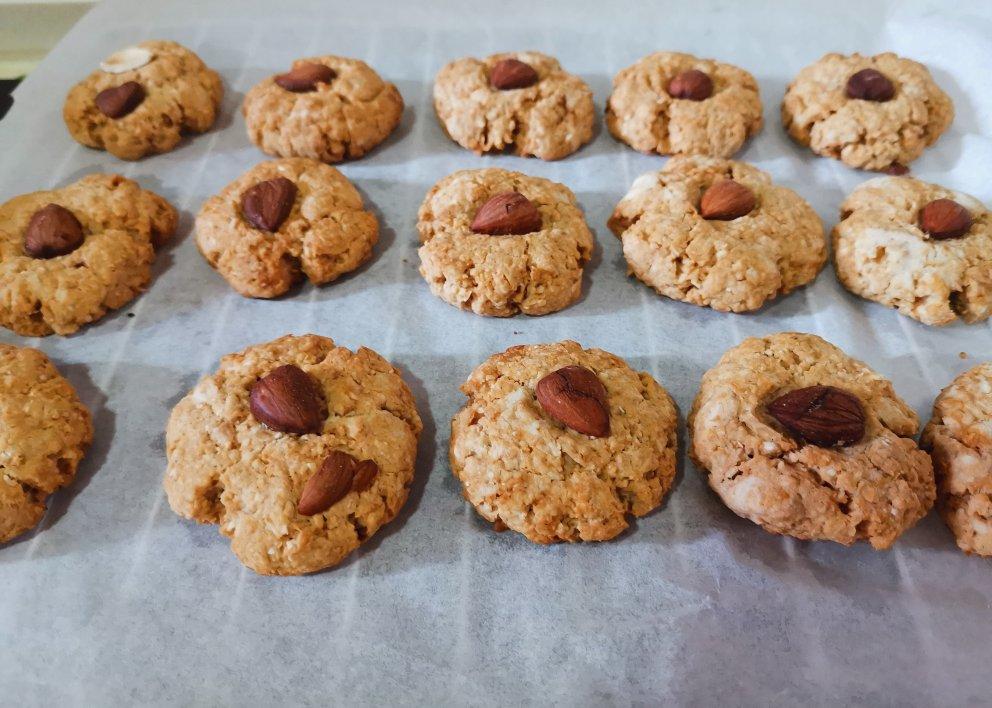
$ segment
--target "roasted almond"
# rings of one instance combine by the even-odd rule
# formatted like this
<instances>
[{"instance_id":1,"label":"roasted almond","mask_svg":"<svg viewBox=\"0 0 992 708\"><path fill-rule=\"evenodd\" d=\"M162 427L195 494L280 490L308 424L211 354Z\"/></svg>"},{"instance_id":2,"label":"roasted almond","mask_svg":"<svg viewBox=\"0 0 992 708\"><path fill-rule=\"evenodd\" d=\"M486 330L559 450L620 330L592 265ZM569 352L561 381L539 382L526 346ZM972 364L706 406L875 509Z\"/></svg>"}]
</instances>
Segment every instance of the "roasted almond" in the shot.
<instances>
[{"instance_id":1,"label":"roasted almond","mask_svg":"<svg viewBox=\"0 0 992 708\"><path fill-rule=\"evenodd\" d=\"M594 372L584 366L572 365L557 370L543 377L538 383L535 390L537 400L548 415L555 420L580 433L594 437L607 437L610 433L610 416L605 387Z\"/></svg>"},{"instance_id":2,"label":"roasted almond","mask_svg":"<svg viewBox=\"0 0 992 708\"><path fill-rule=\"evenodd\" d=\"M511 58L501 60L494 65L490 71L490 82L493 87L499 90L509 90L530 87L538 81L538 74L528 63Z\"/></svg>"},{"instance_id":3,"label":"roasted almond","mask_svg":"<svg viewBox=\"0 0 992 708\"><path fill-rule=\"evenodd\" d=\"M71 211L57 204L51 203L34 213L29 221L24 237L24 251L33 258L46 259L68 254L80 246L84 240L84 236L81 224Z\"/></svg>"},{"instance_id":4,"label":"roasted almond","mask_svg":"<svg viewBox=\"0 0 992 708\"><path fill-rule=\"evenodd\" d=\"M928 234L930 238L940 240L960 237L966 234L971 228L973 221L971 214L965 207L952 199L942 198L930 202L921 209L919 216L919 223L921 230Z\"/></svg>"},{"instance_id":5,"label":"roasted almond","mask_svg":"<svg viewBox=\"0 0 992 708\"><path fill-rule=\"evenodd\" d=\"M668 84L667 91L673 98L700 101L707 99L713 94L713 82L709 75L702 71L696 69L692 69L677 74Z\"/></svg>"},{"instance_id":6,"label":"roasted almond","mask_svg":"<svg viewBox=\"0 0 992 708\"><path fill-rule=\"evenodd\" d=\"M379 472L379 468L375 462L371 460L363 460L356 463L351 487L351 491L358 493L366 490L371 487Z\"/></svg>"},{"instance_id":7,"label":"roasted almond","mask_svg":"<svg viewBox=\"0 0 992 708\"><path fill-rule=\"evenodd\" d=\"M274 78L275 83L286 90L293 92L307 92L314 91L319 83L330 84L336 76L336 72L326 65L312 62L304 62L295 65L289 72L278 75Z\"/></svg>"},{"instance_id":8,"label":"roasted almond","mask_svg":"<svg viewBox=\"0 0 992 708\"><path fill-rule=\"evenodd\" d=\"M703 193L700 204L700 213L706 220L732 220L749 214L756 207L756 197L751 189L731 179L723 179L714 183Z\"/></svg>"},{"instance_id":9,"label":"roasted almond","mask_svg":"<svg viewBox=\"0 0 992 708\"><path fill-rule=\"evenodd\" d=\"M145 92L141 85L134 81L128 81L116 87L103 90L96 94L94 101L99 111L111 119L119 119L133 112L143 101L145 97Z\"/></svg>"},{"instance_id":10,"label":"roasted almond","mask_svg":"<svg viewBox=\"0 0 992 708\"><path fill-rule=\"evenodd\" d=\"M320 467L306 482L300 497L297 508L298 513L305 516L310 516L324 512L346 496L352 490L357 460L349 454L342 451L333 451L323 461Z\"/></svg>"},{"instance_id":11,"label":"roasted almond","mask_svg":"<svg viewBox=\"0 0 992 708\"><path fill-rule=\"evenodd\" d=\"M779 397L767 405L767 412L792 435L814 445L824 447L849 445L861 441L865 430L865 414L859 398L848 392L831 386L816 385L791 391Z\"/></svg>"},{"instance_id":12,"label":"roasted almond","mask_svg":"<svg viewBox=\"0 0 992 708\"><path fill-rule=\"evenodd\" d=\"M327 409L317 382L308 374L298 367L290 364L278 367L255 383L252 387L249 396L250 411L257 420L272 430L300 435L319 432L327 415Z\"/></svg>"},{"instance_id":13,"label":"roasted almond","mask_svg":"<svg viewBox=\"0 0 992 708\"><path fill-rule=\"evenodd\" d=\"M251 225L258 229L270 232L276 232L291 212L297 193L297 186L291 181L283 176L257 183L241 195L241 206L244 217Z\"/></svg>"},{"instance_id":14,"label":"roasted almond","mask_svg":"<svg viewBox=\"0 0 992 708\"><path fill-rule=\"evenodd\" d=\"M874 69L868 68L857 72L849 77L845 90L848 98L880 102L884 102L894 98L895 88L891 81L882 73Z\"/></svg>"},{"instance_id":15,"label":"roasted almond","mask_svg":"<svg viewBox=\"0 0 992 708\"><path fill-rule=\"evenodd\" d=\"M540 213L531 201L518 192L511 191L498 194L487 201L476 213L471 225L471 230L476 233L491 235L519 235L539 231L544 227Z\"/></svg>"}]
</instances>

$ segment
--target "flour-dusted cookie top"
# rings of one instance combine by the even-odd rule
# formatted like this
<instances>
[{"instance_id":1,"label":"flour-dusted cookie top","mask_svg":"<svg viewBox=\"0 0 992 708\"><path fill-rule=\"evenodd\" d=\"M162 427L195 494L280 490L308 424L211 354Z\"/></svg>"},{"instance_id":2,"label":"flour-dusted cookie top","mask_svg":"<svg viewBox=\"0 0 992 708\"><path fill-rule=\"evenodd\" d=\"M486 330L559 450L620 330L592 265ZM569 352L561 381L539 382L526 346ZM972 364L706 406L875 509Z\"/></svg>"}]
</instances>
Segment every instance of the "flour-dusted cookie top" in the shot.
<instances>
[{"instance_id":1,"label":"flour-dusted cookie top","mask_svg":"<svg viewBox=\"0 0 992 708\"><path fill-rule=\"evenodd\" d=\"M322 336L285 336L224 357L217 372L202 379L173 409L166 432L168 468L163 482L171 507L177 514L204 523L219 524L221 533L230 538L233 552L247 566L261 574L296 575L334 566L396 515L405 502L414 472L417 443L422 426L412 395L397 370L379 355L365 347L353 352Z\"/></svg>"},{"instance_id":2,"label":"flour-dusted cookie top","mask_svg":"<svg viewBox=\"0 0 992 708\"><path fill-rule=\"evenodd\" d=\"M960 318L968 322L985 321L992 313L992 215L976 198L959 192L906 177L879 177L863 183L850 194L841 206L841 220L832 231L836 273L845 287L864 298L897 308L902 313L929 325L943 325Z\"/></svg>"},{"instance_id":3,"label":"flour-dusted cookie top","mask_svg":"<svg viewBox=\"0 0 992 708\"><path fill-rule=\"evenodd\" d=\"M583 265L590 259L594 241L573 193L565 186L549 180L495 168L458 171L441 180L429 191L418 213L418 228L423 244L420 249L421 273L436 296L458 307L488 316L541 315L562 309L580 297Z\"/></svg>"},{"instance_id":4,"label":"flour-dusted cookie top","mask_svg":"<svg viewBox=\"0 0 992 708\"><path fill-rule=\"evenodd\" d=\"M479 153L509 149L520 156L533 156L546 160L560 159L572 153L592 138L595 116L591 89L582 79L565 71L555 58L535 51L494 54L483 59L464 58L453 61L442 68L435 79L433 93L435 110L442 125L451 138L464 147Z\"/></svg>"},{"instance_id":5,"label":"flour-dusted cookie top","mask_svg":"<svg viewBox=\"0 0 992 708\"><path fill-rule=\"evenodd\" d=\"M809 204L791 189L773 184L768 174L744 162L695 156L677 156L670 159L662 170L638 177L610 217L609 227L621 240L630 272L665 296L722 311L740 312L758 309L765 302L813 280L826 261L826 243L821 220Z\"/></svg>"},{"instance_id":6,"label":"flour-dusted cookie top","mask_svg":"<svg viewBox=\"0 0 992 708\"><path fill-rule=\"evenodd\" d=\"M677 52L657 52L620 71L613 79L613 90L606 107L606 124L612 135L639 151L663 154L688 154L729 157L738 151L749 137L757 133L762 127L762 107L757 82L749 72L732 65Z\"/></svg>"},{"instance_id":7,"label":"flour-dusted cookie top","mask_svg":"<svg viewBox=\"0 0 992 708\"><path fill-rule=\"evenodd\" d=\"M559 343L517 346L492 356L478 367L461 388L469 400L453 419L449 455L453 474L463 483L463 494L482 516L499 528L508 527L539 543L562 541L600 541L615 537L628 526L628 515L643 516L658 507L675 478L677 411L667 392L649 374L632 370L621 358L599 349L584 349L573 341Z\"/></svg>"},{"instance_id":8,"label":"flour-dusted cookie top","mask_svg":"<svg viewBox=\"0 0 992 708\"><path fill-rule=\"evenodd\" d=\"M373 69L360 60L328 55L296 60L288 72L269 77L253 87L245 97L242 110L250 140L267 154L284 157L306 157L329 163L361 157L383 141L399 123L404 107L403 100L395 85L383 81Z\"/></svg>"},{"instance_id":9,"label":"flour-dusted cookie top","mask_svg":"<svg viewBox=\"0 0 992 708\"><path fill-rule=\"evenodd\" d=\"M934 463L941 514L954 535L958 545L963 551L983 556L992 556L992 361L974 367L956 378L935 400L932 416L921 437L921 446L930 451Z\"/></svg>"},{"instance_id":10,"label":"flour-dusted cookie top","mask_svg":"<svg viewBox=\"0 0 992 708\"><path fill-rule=\"evenodd\" d=\"M207 67L195 53L172 41L146 41L138 45L122 49L108 57L84 80L71 89L64 104L63 117L71 136L83 145L106 150L119 158L131 160L150 154L167 152L178 144L184 132L202 133L214 124L224 90L218 74Z\"/></svg>"},{"instance_id":11,"label":"flour-dusted cookie top","mask_svg":"<svg viewBox=\"0 0 992 708\"><path fill-rule=\"evenodd\" d=\"M708 473L708 482L731 510L773 532L808 540L830 540L847 545L866 539L877 549L885 549L928 512L936 498L931 460L913 441L919 422L911 408L896 395L890 382L825 340L810 334L782 333L760 338L750 338L725 353L716 366L705 374L689 417L692 461Z\"/></svg>"},{"instance_id":12,"label":"flour-dusted cookie top","mask_svg":"<svg viewBox=\"0 0 992 708\"><path fill-rule=\"evenodd\" d=\"M0 344L0 544L9 541L37 524L44 514L48 495L71 482L93 436L91 416L68 381L60 375L46 355L36 349Z\"/></svg>"},{"instance_id":13,"label":"flour-dusted cookie top","mask_svg":"<svg viewBox=\"0 0 992 708\"><path fill-rule=\"evenodd\" d=\"M307 158L286 158L258 164L204 203L196 220L196 243L203 256L240 294L251 297L270 298L283 294L304 277L314 284L328 283L355 269L368 260L378 239L378 223L374 215L364 208L361 196L352 184L335 168Z\"/></svg>"},{"instance_id":14,"label":"flour-dusted cookie top","mask_svg":"<svg viewBox=\"0 0 992 708\"><path fill-rule=\"evenodd\" d=\"M788 87L781 106L782 121L791 137L817 154L838 159L851 167L872 170L902 171L944 132L953 120L954 108L950 98L938 87L925 65L889 53L867 56L830 53L803 69Z\"/></svg>"},{"instance_id":15,"label":"flour-dusted cookie top","mask_svg":"<svg viewBox=\"0 0 992 708\"><path fill-rule=\"evenodd\" d=\"M118 174L91 174L64 188L21 195L0 206L0 324L24 336L41 336L56 333L65 335L131 301L149 282L156 248L170 238L176 227L177 213L166 200Z\"/></svg>"}]
</instances>

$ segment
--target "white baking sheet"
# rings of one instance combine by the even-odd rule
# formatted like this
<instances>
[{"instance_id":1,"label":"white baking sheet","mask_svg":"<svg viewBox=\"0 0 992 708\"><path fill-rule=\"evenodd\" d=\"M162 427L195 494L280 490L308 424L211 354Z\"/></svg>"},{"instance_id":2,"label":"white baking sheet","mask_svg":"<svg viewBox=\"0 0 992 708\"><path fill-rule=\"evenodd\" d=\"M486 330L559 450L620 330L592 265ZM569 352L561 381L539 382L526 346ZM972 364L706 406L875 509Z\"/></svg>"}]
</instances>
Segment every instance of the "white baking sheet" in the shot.
<instances>
[{"instance_id":1,"label":"white baking sheet","mask_svg":"<svg viewBox=\"0 0 992 708\"><path fill-rule=\"evenodd\" d=\"M904 536L890 553L772 537L725 509L687 462L667 503L612 543L538 547L514 533L495 534L462 499L446 462L450 419L464 400L457 387L482 359L513 344L570 338L615 352L660 379L686 413L705 370L743 337L789 329L820 334L887 375L925 421L937 390L992 351L990 324L932 329L844 293L829 266L813 285L751 315L734 316L662 299L626 275L619 244L604 226L609 213L635 176L664 164L617 144L603 128L581 152L554 164L505 156L477 157L446 139L434 118L429 93L434 73L452 57L538 47L590 82L601 112L613 73L654 49L684 50L741 64L758 76L765 104L766 129L739 155L803 194L831 227L842 196L867 176L793 146L781 131L777 106L790 76L827 51L894 51L924 61L957 104L951 132L914 165L914 174L992 200L992 7L987 3L832 1L828 3L555 3L209 2L143 3L109 0L92 11L17 90L13 110L0 124L0 198L68 183L95 170L119 171L169 198L182 212L179 235L157 261L151 290L127 307L69 338L23 339L3 330L0 341L38 346L51 355L94 412L97 439L73 486L55 495L40 530L0 549L0 704L226 704L780 704L946 705L990 702L991 565L959 553L935 514ZM159 483L165 466L163 430L171 407L223 354L288 333L322 333L349 347L370 346L401 366L425 420L414 490L401 516L336 570L300 578L264 578L241 567L215 528L182 521L169 510ZM342 167L380 216L383 235L372 262L339 283L268 302L242 299L198 256L189 230L200 203L264 156L247 141L239 108L245 90L299 56L319 52L361 57L399 86L408 106L397 133L370 156ZM432 297L417 272L415 214L432 183L456 169L497 165L561 181L575 191L599 242L582 302L549 317L496 320L461 312ZM168 154L130 164L74 144L61 123L61 104L67 89L114 49L147 38L172 38L194 49L224 77L227 92L217 127Z\"/></svg>"}]
</instances>

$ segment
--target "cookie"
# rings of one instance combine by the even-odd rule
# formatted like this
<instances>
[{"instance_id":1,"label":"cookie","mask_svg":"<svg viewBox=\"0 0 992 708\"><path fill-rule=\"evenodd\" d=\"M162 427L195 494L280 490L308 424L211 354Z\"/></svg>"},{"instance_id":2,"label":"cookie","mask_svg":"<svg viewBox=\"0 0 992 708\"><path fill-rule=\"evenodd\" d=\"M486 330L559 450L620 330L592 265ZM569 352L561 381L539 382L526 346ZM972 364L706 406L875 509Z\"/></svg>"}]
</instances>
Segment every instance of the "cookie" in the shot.
<instances>
[{"instance_id":1,"label":"cookie","mask_svg":"<svg viewBox=\"0 0 992 708\"><path fill-rule=\"evenodd\" d=\"M919 422L913 410L896 395L890 382L825 340L810 334L782 333L746 340L723 355L717 365L705 374L688 419L691 458L708 476L709 485L732 511L772 532L806 540L828 540L847 545L864 539L877 549L885 549L929 511L936 497L931 459L913 441Z\"/></svg>"},{"instance_id":2,"label":"cookie","mask_svg":"<svg viewBox=\"0 0 992 708\"><path fill-rule=\"evenodd\" d=\"M66 335L103 316L107 311L127 304L148 285L156 248L169 239L176 228L177 212L166 200L118 174L91 174L64 188L21 195L0 206L0 324L23 336Z\"/></svg>"},{"instance_id":3,"label":"cookie","mask_svg":"<svg viewBox=\"0 0 992 708\"><path fill-rule=\"evenodd\" d=\"M621 358L600 349L584 349L574 341L514 346L479 365L461 388L469 400L452 420L449 456L453 474L461 481L465 498L498 530L509 527L536 543L609 540L627 528L630 516L641 517L658 507L671 486L675 475L677 412L671 397L649 374L632 370Z\"/></svg>"},{"instance_id":4,"label":"cookie","mask_svg":"<svg viewBox=\"0 0 992 708\"><path fill-rule=\"evenodd\" d=\"M405 502L413 478L417 443L422 426L412 395L397 370L378 354L363 347L354 353L319 335L287 336L223 357L216 372L203 378L172 410L166 433L168 468L163 482L170 506L178 515L203 523L218 524L220 533L230 538L232 551L244 565L263 575L298 575L334 566L396 516Z\"/></svg>"},{"instance_id":5,"label":"cookie","mask_svg":"<svg viewBox=\"0 0 992 708\"><path fill-rule=\"evenodd\" d=\"M242 108L249 139L267 154L282 157L304 157L330 163L361 157L383 141L398 125L405 105L395 85L383 81L375 71L360 60L334 56L321 56L296 60L288 73L271 76L253 87L246 95Z\"/></svg>"},{"instance_id":6,"label":"cookie","mask_svg":"<svg viewBox=\"0 0 992 708\"><path fill-rule=\"evenodd\" d=\"M580 298L583 267L593 251L593 238L572 192L565 186L548 180L495 168L458 171L441 180L430 190L419 210L417 225L423 245L419 249L421 273L436 296L462 309L489 316L542 315L562 309Z\"/></svg>"},{"instance_id":7,"label":"cookie","mask_svg":"<svg viewBox=\"0 0 992 708\"><path fill-rule=\"evenodd\" d=\"M595 116L591 89L582 79L565 71L556 59L539 51L494 54L483 59L462 58L445 65L436 76L433 90L434 106L441 125L450 137L461 146L480 154L487 152L509 150L518 155L554 160L568 156L592 139Z\"/></svg>"},{"instance_id":8,"label":"cookie","mask_svg":"<svg viewBox=\"0 0 992 708\"><path fill-rule=\"evenodd\" d=\"M613 79L613 90L607 102L605 118L608 129L615 138L644 153L701 155L727 158L738 152L748 138L760 131L763 123L761 103L757 81L749 72L733 65L676 52L656 52L620 71Z\"/></svg>"},{"instance_id":9,"label":"cookie","mask_svg":"<svg viewBox=\"0 0 992 708\"><path fill-rule=\"evenodd\" d=\"M662 170L639 176L615 209L609 221L610 230L621 239L629 272L664 296L721 311L740 312L756 310L766 302L814 280L826 260L826 245L822 222L810 205L791 189L773 184L768 174L743 162L695 156L678 156L670 159Z\"/></svg>"},{"instance_id":10,"label":"cookie","mask_svg":"<svg viewBox=\"0 0 992 708\"><path fill-rule=\"evenodd\" d=\"M71 482L93 436L90 412L80 401L72 385L61 376L47 356L36 349L0 344L0 543L5 543L37 525L46 511L47 496Z\"/></svg>"},{"instance_id":11,"label":"cookie","mask_svg":"<svg viewBox=\"0 0 992 708\"><path fill-rule=\"evenodd\" d=\"M841 220L832 231L835 271L846 288L861 297L896 308L903 314L930 325L944 325L959 318L970 323L986 320L992 313L992 215L977 199L959 192L906 177L879 177L863 183L847 197L841 207Z\"/></svg>"},{"instance_id":12,"label":"cookie","mask_svg":"<svg viewBox=\"0 0 992 708\"><path fill-rule=\"evenodd\" d=\"M364 208L361 196L351 183L335 168L306 158L287 158L258 164L204 203L196 220L196 244L209 264L219 272L238 293L248 297L271 298L281 295L304 277L316 285L328 283L357 268L369 259L378 237L378 223L374 215Z\"/></svg>"},{"instance_id":13,"label":"cookie","mask_svg":"<svg viewBox=\"0 0 992 708\"><path fill-rule=\"evenodd\" d=\"M179 143L183 133L204 133L214 124L223 94L223 88L219 75L205 65L195 53L172 41L148 41L117 51L102 62L99 68L69 91L63 109L63 118L70 134L78 142L89 147L106 150L121 159L134 160L147 155L170 151Z\"/></svg>"},{"instance_id":14,"label":"cookie","mask_svg":"<svg viewBox=\"0 0 992 708\"><path fill-rule=\"evenodd\" d=\"M868 57L857 54L847 56L831 52L801 71L787 89L781 107L782 123L791 137L818 155L835 158L854 168L900 173L947 130L954 117L954 106L948 95L936 84L927 68L919 63L888 52Z\"/></svg>"},{"instance_id":15,"label":"cookie","mask_svg":"<svg viewBox=\"0 0 992 708\"><path fill-rule=\"evenodd\" d=\"M992 557L992 362L979 365L958 376L935 400L932 416L921 435L921 446L930 451L935 469L940 512L962 551L971 554Z\"/></svg>"}]
</instances>

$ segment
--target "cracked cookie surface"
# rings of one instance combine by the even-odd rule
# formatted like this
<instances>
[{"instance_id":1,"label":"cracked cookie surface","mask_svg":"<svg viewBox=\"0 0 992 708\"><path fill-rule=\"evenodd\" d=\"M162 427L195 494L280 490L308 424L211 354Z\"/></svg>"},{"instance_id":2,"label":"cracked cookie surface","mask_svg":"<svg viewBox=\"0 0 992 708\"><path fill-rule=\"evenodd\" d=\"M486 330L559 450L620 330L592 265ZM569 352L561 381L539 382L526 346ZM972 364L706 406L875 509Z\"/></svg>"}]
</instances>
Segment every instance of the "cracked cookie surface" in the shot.
<instances>
[{"instance_id":1,"label":"cracked cookie surface","mask_svg":"<svg viewBox=\"0 0 992 708\"><path fill-rule=\"evenodd\" d=\"M599 349L584 349L574 341L560 343L516 346L493 356L476 368L461 389L470 399L452 420L449 456L453 474L461 481L465 498L490 522L511 528L537 543L564 541L603 541L614 537L628 527L628 516L641 517L659 506L675 477L677 410L668 393L649 374L632 370L621 358ZM536 399L535 388L541 377L570 364L592 369L605 387L610 415L610 435L595 439L566 427L548 416Z\"/></svg>"},{"instance_id":2,"label":"cracked cookie surface","mask_svg":"<svg viewBox=\"0 0 992 708\"><path fill-rule=\"evenodd\" d=\"M374 215L364 208L361 196L352 184L335 168L307 158L286 158L258 164L204 203L196 220L196 244L209 264L219 272L238 293L248 297L271 298L285 293L297 282L305 278L315 285L328 283L357 268L369 259L378 237L378 223ZM244 217L241 200L242 194L258 183L282 177L293 182L297 190L291 210L274 233L257 228Z\"/></svg>"},{"instance_id":3,"label":"cracked cookie surface","mask_svg":"<svg viewBox=\"0 0 992 708\"><path fill-rule=\"evenodd\" d=\"M953 121L954 107L950 98L934 81L928 69L920 63L889 53L867 56L830 53L801 71L787 88L781 107L782 123L791 137L818 155L835 158L854 168L881 170L906 166L937 140ZM846 93L847 80L854 74L865 69L879 70L895 86L894 96L886 102L850 98Z\"/></svg>"},{"instance_id":4,"label":"cracked cookie surface","mask_svg":"<svg viewBox=\"0 0 992 708\"><path fill-rule=\"evenodd\" d=\"M675 52L657 52L620 71L613 79L613 91L608 100L605 117L608 129L615 138L642 152L663 154L691 154L718 157L729 157L740 150L746 140L760 130L763 122L761 101L757 82L750 73L734 65ZM692 70L702 71L713 83L712 95L702 100L692 100L673 97L668 90L669 84L678 74Z\"/></svg>"},{"instance_id":5,"label":"cracked cookie surface","mask_svg":"<svg viewBox=\"0 0 992 708\"><path fill-rule=\"evenodd\" d=\"M92 174L64 188L21 195L0 206L0 324L23 336L66 335L101 317L109 310L122 307L144 290L149 281L156 248L169 239L176 228L177 213L166 200L118 174ZM33 215L50 203L58 204L72 213L82 226L84 240L78 248L64 255L48 258L34 258L25 251L25 233Z\"/></svg>"},{"instance_id":6,"label":"cracked cookie surface","mask_svg":"<svg viewBox=\"0 0 992 708\"><path fill-rule=\"evenodd\" d=\"M932 416L921 437L921 445L930 451L934 465L941 514L960 548L967 553L992 557L992 363L983 363L958 376L935 400Z\"/></svg>"},{"instance_id":7,"label":"cracked cookie surface","mask_svg":"<svg viewBox=\"0 0 992 708\"><path fill-rule=\"evenodd\" d=\"M0 344L0 543L5 543L37 525L45 513L47 496L72 482L79 464L92 440L93 431L90 413L80 401L72 385L61 376L47 356L35 349Z\"/></svg>"},{"instance_id":8,"label":"cracked cookie surface","mask_svg":"<svg viewBox=\"0 0 992 708\"><path fill-rule=\"evenodd\" d=\"M446 132L458 144L479 154L508 149L521 156L532 156L547 160L560 159L574 152L592 138L595 115L591 90L582 79L565 71L556 59L542 53L532 51L495 54L483 59L465 58L451 62L440 70L435 80L433 91L435 111ZM523 88L500 90L490 84L490 73L497 62L512 58L527 64L537 73L537 83Z\"/></svg>"},{"instance_id":9,"label":"cracked cookie surface","mask_svg":"<svg viewBox=\"0 0 992 708\"><path fill-rule=\"evenodd\" d=\"M835 269L842 284L850 291L866 299L897 308L899 312L929 325L945 325L959 318L971 323L982 321L992 315L992 214L974 197L936 185L905 177L879 177L863 183L846 198L841 207L841 220L832 231ZM936 199L952 199L967 209L973 221L968 233L958 238L934 239L921 230L919 213L925 205Z\"/></svg>"},{"instance_id":10,"label":"cracked cookie surface","mask_svg":"<svg viewBox=\"0 0 992 708\"><path fill-rule=\"evenodd\" d=\"M89 147L106 150L117 157L130 160L171 150L179 143L184 132L201 133L209 129L215 121L223 93L223 87L218 74L207 67L195 53L172 41L147 41L135 46L152 54L149 62L118 74L98 69L69 91L63 109L63 118L70 133L75 140ZM120 86L127 82L137 82L142 88L145 98L129 113L116 119L108 117L97 107L96 96L102 91Z\"/></svg>"},{"instance_id":11,"label":"cracked cookie surface","mask_svg":"<svg viewBox=\"0 0 992 708\"><path fill-rule=\"evenodd\" d=\"M814 280L826 260L826 244L822 222L810 205L792 190L773 184L768 174L746 163L707 157L679 156L671 158L662 170L640 176L614 210L608 226L621 240L630 272L664 296L721 311L742 312L758 309L766 302ZM712 184L729 178L753 191L757 205L747 214L732 220L704 219L699 212L700 197Z\"/></svg>"},{"instance_id":12,"label":"cracked cookie surface","mask_svg":"<svg viewBox=\"0 0 992 708\"><path fill-rule=\"evenodd\" d=\"M866 539L875 549L885 549L927 513L936 499L931 459L913 441L919 422L913 410L896 395L890 382L825 340L810 334L782 333L760 338L750 338L726 352L704 376L688 420L691 459L707 474L709 484L731 510L770 531L806 540L828 540L847 545ZM860 441L845 447L821 447L800 441L787 434L766 410L767 404L787 392L815 385L834 386L858 397L865 415L865 432Z\"/></svg>"},{"instance_id":13,"label":"cracked cookie surface","mask_svg":"<svg viewBox=\"0 0 992 708\"><path fill-rule=\"evenodd\" d=\"M413 478L418 438L422 427L412 395L397 370L378 354L364 347L353 352L322 336L287 336L223 357L216 373L204 377L173 409L166 432L168 466L163 483L171 507L178 515L203 523L218 524L221 534L231 539L231 549L242 563L260 574L297 575L334 566L396 516L405 502ZM286 363L298 366L315 380L329 411L318 433L300 435L276 432L259 423L249 409L249 392L257 380ZM296 509L306 483L332 451L342 451L360 460L372 460L380 469L370 487L350 492L323 512L302 516Z\"/></svg>"},{"instance_id":14,"label":"cracked cookie surface","mask_svg":"<svg viewBox=\"0 0 992 708\"><path fill-rule=\"evenodd\" d=\"M592 255L593 238L572 192L566 186L545 179L495 168L458 171L439 181L427 195L418 213L418 228L423 245L419 249L421 273L435 295L457 307L487 316L541 315L560 310L581 297L583 267ZM471 229L473 218L482 205L495 195L515 190L531 201L540 213L543 229L520 235L497 236L475 233Z\"/></svg>"},{"instance_id":15,"label":"cracked cookie surface","mask_svg":"<svg viewBox=\"0 0 992 708\"><path fill-rule=\"evenodd\" d=\"M242 110L250 140L267 154L282 157L305 157L330 163L361 157L383 141L399 124L403 110L403 100L395 85L383 81L373 69L360 60L329 55L296 60L293 65L318 64L328 67L335 73L330 83L317 83L315 90L300 92L287 90L276 83L276 76L270 76L252 88L245 97Z\"/></svg>"}]
</instances>

